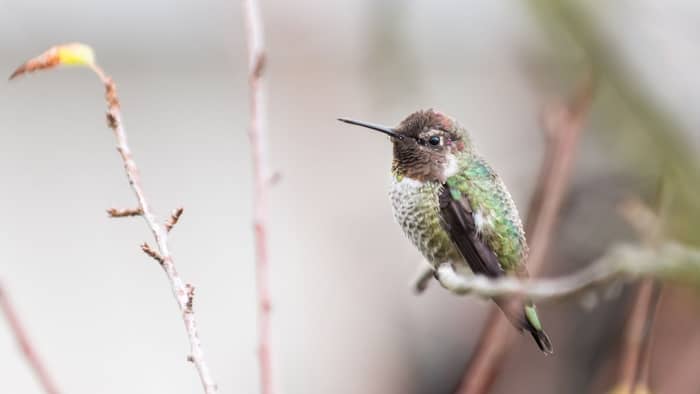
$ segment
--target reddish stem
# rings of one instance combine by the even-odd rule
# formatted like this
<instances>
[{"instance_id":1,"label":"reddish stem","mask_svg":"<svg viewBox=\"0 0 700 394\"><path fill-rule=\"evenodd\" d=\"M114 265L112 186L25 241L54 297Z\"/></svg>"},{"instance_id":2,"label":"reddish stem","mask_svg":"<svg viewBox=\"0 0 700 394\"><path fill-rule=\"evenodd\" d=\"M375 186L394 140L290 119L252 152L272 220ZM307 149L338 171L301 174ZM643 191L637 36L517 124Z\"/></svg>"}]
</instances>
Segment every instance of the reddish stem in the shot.
<instances>
[{"instance_id":1,"label":"reddish stem","mask_svg":"<svg viewBox=\"0 0 700 394\"><path fill-rule=\"evenodd\" d=\"M263 108L264 102L262 83L262 78L265 62L265 54L262 21L259 11L259 3L255 0L243 0L244 15L246 27L249 61L249 83L250 87L249 96L251 118L250 122L249 137L251 143L254 181L254 228L255 236L257 292L259 305L258 310L258 327L260 378L261 394L273 394L273 387L270 341L271 305L267 235L268 209L268 191L274 177L269 170L267 156L267 135L264 123L265 117Z\"/></svg>"},{"instance_id":2,"label":"reddish stem","mask_svg":"<svg viewBox=\"0 0 700 394\"><path fill-rule=\"evenodd\" d=\"M27 332L22 325L16 312L7 295L6 291L0 282L0 309L5 316L9 324L11 331L18 343L21 350L40 382L46 394L59 394L59 390L48 372L47 368L40 358L28 336Z\"/></svg>"},{"instance_id":3,"label":"reddish stem","mask_svg":"<svg viewBox=\"0 0 700 394\"><path fill-rule=\"evenodd\" d=\"M636 387L647 387L648 383L650 358L651 331L659 302L661 290L661 286L652 279L645 279L640 285L636 294L634 304L629 316L624 338L625 339L618 386L628 388L630 393L635 392Z\"/></svg>"}]
</instances>

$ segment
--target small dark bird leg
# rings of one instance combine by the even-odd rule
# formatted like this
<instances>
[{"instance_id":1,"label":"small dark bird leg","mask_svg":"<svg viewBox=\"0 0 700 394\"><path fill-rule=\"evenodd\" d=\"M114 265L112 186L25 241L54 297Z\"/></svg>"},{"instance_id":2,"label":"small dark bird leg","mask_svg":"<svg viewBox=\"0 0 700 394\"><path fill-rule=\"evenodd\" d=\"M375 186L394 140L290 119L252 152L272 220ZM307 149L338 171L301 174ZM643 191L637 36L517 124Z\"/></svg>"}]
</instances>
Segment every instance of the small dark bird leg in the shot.
<instances>
[{"instance_id":1,"label":"small dark bird leg","mask_svg":"<svg viewBox=\"0 0 700 394\"><path fill-rule=\"evenodd\" d=\"M435 269L431 266L427 264L423 263L418 267L416 275L411 284L415 294L422 294L427 288L430 282L435 276Z\"/></svg>"}]
</instances>

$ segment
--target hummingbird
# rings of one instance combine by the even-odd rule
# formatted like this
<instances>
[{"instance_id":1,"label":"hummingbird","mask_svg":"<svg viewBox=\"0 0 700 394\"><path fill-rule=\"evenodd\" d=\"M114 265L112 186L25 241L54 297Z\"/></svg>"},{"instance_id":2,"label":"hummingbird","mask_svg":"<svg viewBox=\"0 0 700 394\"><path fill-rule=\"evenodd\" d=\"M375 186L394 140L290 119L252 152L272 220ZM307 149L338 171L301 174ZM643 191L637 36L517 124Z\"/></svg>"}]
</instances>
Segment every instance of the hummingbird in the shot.
<instances>
[{"instance_id":1,"label":"hummingbird","mask_svg":"<svg viewBox=\"0 0 700 394\"><path fill-rule=\"evenodd\" d=\"M517 208L504 183L494 170L477 152L466 129L453 118L430 109L415 111L394 127L390 127L344 118L337 119L342 122L371 129L389 136L393 144L392 183L390 194L394 217L407 237L430 263L435 277L444 288L455 291L455 278L465 274L478 274L493 278L509 275L520 277L527 277L526 263L528 252L526 238ZM553 353L552 345L537 314L535 305L528 300L523 300L517 309L510 307L507 299L496 297L495 301L516 328L530 333L541 351L547 354Z\"/></svg>"}]
</instances>

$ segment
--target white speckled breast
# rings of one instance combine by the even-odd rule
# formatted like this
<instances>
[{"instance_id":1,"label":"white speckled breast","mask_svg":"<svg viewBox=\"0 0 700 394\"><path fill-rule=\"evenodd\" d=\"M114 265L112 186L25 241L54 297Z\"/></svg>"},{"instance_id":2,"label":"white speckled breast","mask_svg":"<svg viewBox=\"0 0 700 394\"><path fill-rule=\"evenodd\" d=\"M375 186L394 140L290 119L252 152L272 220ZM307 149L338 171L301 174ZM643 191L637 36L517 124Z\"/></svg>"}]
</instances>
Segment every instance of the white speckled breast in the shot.
<instances>
[{"instance_id":1,"label":"white speckled breast","mask_svg":"<svg viewBox=\"0 0 700 394\"><path fill-rule=\"evenodd\" d=\"M429 262L434 265L447 261L460 259L458 252L442 227L440 222L438 197L442 187L438 184L433 182L420 182L404 176L400 181L394 178L390 195L395 219L402 228L405 234L422 253Z\"/></svg>"}]
</instances>

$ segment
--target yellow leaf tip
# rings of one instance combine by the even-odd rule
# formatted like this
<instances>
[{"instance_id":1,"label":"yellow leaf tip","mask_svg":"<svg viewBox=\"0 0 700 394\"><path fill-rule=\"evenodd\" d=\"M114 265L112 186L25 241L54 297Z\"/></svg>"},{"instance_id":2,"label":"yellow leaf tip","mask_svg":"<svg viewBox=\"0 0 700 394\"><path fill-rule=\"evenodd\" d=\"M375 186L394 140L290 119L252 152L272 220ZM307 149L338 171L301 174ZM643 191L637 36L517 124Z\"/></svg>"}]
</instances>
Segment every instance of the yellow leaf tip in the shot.
<instances>
[{"instance_id":1,"label":"yellow leaf tip","mask_svg":"<svg viewBox=\"0 0 700 394\"><path fill-rule=\"evenodd\" d=\"M94 51L90 46L79 43L74 43L63 45L57 47L57 53L59 64L66 65L91 66L95 64L95 56Z\"/></svg>"},{"instance_id":2,"label":"yellow leaf tip","mask_svg":"<svg viewBox=\"0 0 700 394\"><path fill-rule=\"evenodd\" d=\"M27 73L52 68L58 65L67 65L86 66L91 67L95 65L95 55L93 50L90 46L80 43L71 43L52 47L40 55L29 60L15 70L8 79L10 80Z\"/></svg>"}]
</instances>

